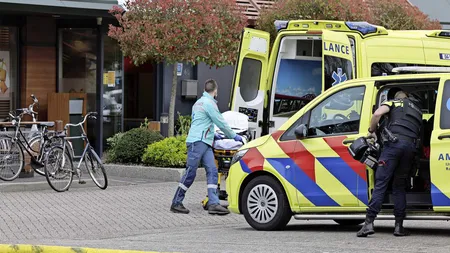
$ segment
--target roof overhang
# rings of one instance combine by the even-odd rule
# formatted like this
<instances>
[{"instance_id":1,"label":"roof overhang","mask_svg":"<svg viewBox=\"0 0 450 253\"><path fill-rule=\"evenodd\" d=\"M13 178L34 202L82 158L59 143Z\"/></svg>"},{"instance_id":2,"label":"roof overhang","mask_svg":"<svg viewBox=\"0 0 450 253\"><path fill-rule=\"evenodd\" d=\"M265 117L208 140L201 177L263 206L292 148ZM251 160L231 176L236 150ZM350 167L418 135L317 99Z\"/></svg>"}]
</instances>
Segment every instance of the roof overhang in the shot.
<instances>
[{"instance_id":1,"label":"roof overhang","mask_svg":"<svg viewBox=\"0 0 450 253\"><path fill-rule=\"evenodd\" d=\"M16 0L0 0L0 13L11 12L29 14L42 14L61 15L82 16L113 17L108 12L113 6L118 5L118 1L108 0L96 0L95 2L90 0L42 0L38 1L34 0L22 0L19 2Z\"/></svg>"}]
</instances>

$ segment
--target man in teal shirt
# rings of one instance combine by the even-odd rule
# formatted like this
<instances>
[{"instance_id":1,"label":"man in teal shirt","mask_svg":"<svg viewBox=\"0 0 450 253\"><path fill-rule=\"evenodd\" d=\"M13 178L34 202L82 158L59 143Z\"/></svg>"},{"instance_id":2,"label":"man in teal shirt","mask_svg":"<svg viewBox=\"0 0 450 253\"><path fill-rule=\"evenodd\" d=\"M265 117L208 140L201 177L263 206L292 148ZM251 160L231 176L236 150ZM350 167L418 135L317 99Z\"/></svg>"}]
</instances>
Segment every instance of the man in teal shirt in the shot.
<instances>
[{"instance_id":1,"label":"man in teal shirt","mask_svg":"<svg viewBox=\"0 0 450 253\"><path fill-rule=\"evenodd\" d=\"M186 141L187 149L187 160L185 173L181 179L172 202L171 208L171 212L188 214L189 210L184 207L182 203L186 192L195 179L198 166L201 161L205 167L206 171L208 194L208 200L209 206L207 211L211 214L219 214L224 215L229 213L229 210L220 205L217 191L218 173L213 153L212 146L214 139L221 138L214 131L214 125L221 129L228 138L243 142L242 137L236 134L225 121L218 109L216 99L218 88L216 81L210 79L205 82L205 90L202 97L192 106L192 120L190 130Z\"/></svg>"}]
</instances>

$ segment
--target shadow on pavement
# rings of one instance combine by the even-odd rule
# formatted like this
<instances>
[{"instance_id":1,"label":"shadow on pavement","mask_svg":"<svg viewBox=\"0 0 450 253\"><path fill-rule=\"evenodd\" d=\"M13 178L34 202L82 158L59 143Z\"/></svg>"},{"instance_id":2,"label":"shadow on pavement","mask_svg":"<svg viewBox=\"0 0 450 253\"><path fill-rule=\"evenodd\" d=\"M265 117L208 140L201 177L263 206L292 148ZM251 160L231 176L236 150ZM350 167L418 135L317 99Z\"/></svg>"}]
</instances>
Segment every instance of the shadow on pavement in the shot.
<instances>
[{"instance_id":1,"label":"shadow on pavement","mask_svg":"<svg viewBox=\"0 0 450 253\"><path fill-rule=\"evenodd\" d=\"M363 225L351 226L347 226L336 224L293 224L288 226L282 231L271 231L271 233L274 233L286 231L312 232L326 232L331 233L346 232L344 233L352 232L356 233ZM442 228L437 228L429 227L425 228L411 227L405 222L405 228L411 232L411 236L417 235L424 236L450 236L450 225L448 229ZM394 227L394 221L392 221L392 225L381 225L377 226L375 222L375 232L378 234L392 234ZM257 231L250 227L243 227L239 228L235 228L238 230L247 231Z\"/></svg>"}]
</instances>

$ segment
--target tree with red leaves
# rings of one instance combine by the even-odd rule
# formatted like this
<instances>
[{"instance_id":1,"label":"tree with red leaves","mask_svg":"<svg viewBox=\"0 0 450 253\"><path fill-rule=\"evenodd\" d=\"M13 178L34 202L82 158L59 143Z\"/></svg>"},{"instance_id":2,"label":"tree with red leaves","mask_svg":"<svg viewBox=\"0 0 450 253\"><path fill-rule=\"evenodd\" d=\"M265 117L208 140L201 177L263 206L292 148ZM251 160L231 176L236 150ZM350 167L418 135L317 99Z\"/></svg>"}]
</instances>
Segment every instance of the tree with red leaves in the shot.
<instances>
[{"instance_id":1,"label":"tree with red leaves","mask_svg":"<svg viewBox=\"0 0 450 253\"><path fill-rule=\"evenodd\" d=\"M405 30L438 29L442 28L437 20L430 20L428 16L421 12L417 7L413 6L406 0L277 0L273 6L262 10L256 28L270 32L273 38L276 34L274 23L275 20L311 19L320 20L366 21L373 24L383 26L388 29Z\"/></svg>"},{"instance_id":2,"label":"tree with red leaves","mask_svg":"<svg viewBox=\"0 0 450 253\"><path fill-rule=\"evenodd\" d=\"M220 67L235 64L242 30L246 26L247 19L234 0L152 0L127 0L124 5L126 11L116 5L110 12L117 18L119 26L110 25L108 35L118 41L124 55L130 57L136 66L150 60L173 64L173 74L171 96L169 111L169 137L174 136L175 101L177 85L177 62L185 62L196 64L203 62L210 66Z\"/></svg>"}]
</instances>

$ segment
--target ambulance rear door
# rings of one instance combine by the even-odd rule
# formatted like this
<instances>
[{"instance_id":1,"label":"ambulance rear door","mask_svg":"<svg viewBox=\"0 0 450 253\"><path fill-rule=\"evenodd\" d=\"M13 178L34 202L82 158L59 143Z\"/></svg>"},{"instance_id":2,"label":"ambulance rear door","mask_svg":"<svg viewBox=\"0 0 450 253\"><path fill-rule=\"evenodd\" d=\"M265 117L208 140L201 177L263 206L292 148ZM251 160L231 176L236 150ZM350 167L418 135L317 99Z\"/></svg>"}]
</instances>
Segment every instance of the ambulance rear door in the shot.
<instances>
[{"instance_id":1,"label":"ambulance rear door","mask_svg":"<svg viewBox=\"0 0 450 253\"><path fill-rule=\"evenodd\" d=\"M270 38L270 34L266 32L249 28L245 28L242 36L239 57L235 70L233 86L231 93L230 106L231 110L247 114L249 123L248 127L253 137L259 137L261 134L261 127L263 119L263 113L267 87L267 78Z\"/></svg>"},{"instance_id":2,"label":"ambulance rear door","mask_svg":"<svg viewBox=\"0 0 450 253\"><path fill-rule=\"evenodd\" d=\"M323 48L322 52L323 62L323 91L328 89L342 82L355 78L355 60L356 62L355 53L356 55L354 42L350 39L346 33L340 32L335 32L327 30L323 30L322 38L323 42Z\"/></svg>"},{"instance_id":3,"label":"ambulance rear door","mask_svg":"<svg viewBox=\"0 0 450 253\"><path fill-rule=\"evenodd\" d=\"M434 211L443 212L450 212L450 186L449 182L450 174L450 78L446 78L440 82L436 104L431 140L430 161L431 191L431 195Z\"/></svg>"}]
</instances>

